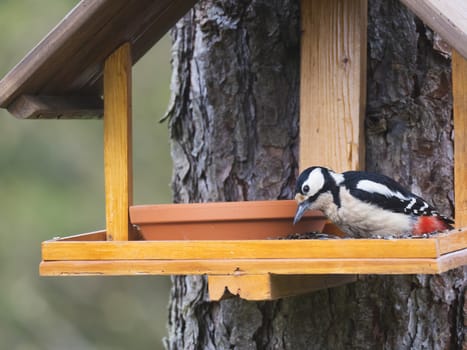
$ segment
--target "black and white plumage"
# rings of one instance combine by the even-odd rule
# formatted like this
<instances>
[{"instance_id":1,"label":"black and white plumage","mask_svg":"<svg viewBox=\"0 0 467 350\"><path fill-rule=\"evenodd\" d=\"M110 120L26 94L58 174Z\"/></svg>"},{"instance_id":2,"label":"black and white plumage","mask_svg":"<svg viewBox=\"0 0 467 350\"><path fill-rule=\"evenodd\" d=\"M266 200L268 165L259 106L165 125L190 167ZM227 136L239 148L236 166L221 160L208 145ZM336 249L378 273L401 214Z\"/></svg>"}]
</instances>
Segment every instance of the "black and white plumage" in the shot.
<instances>
[{"instance_id":1,"label":"black and white plumage","mask_svg":"<svg viewBox=\"0 0 467 350\"><path fill-rule=\"evenodd\" d=\"M349 171L342 173L336 173L329 169L322 167L311 167L301 172L296 185L296 199L299 203L295 217L294 223L298 222L305 212L309 209L320 210L344 232L353 237L361 237L417 235L451 229L452 220L439 214L436 210L423 199L407 190L394 180L386 176L374 173L358 171Z\"/></svg>"}]
</instances>

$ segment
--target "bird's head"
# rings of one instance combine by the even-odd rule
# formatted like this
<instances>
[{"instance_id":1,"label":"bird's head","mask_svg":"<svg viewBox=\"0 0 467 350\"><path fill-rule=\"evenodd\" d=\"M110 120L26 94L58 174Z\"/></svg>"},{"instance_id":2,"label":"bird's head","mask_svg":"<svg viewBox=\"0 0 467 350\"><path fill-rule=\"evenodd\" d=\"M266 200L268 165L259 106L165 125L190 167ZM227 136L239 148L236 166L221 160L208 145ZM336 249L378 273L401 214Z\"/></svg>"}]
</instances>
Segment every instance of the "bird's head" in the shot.
<instances>
[{"instance_id":1,"label":"bird's head","mask_svg":"<svg viewBox=\"0 0 467 350\"><path fill-rule=\"evenodd\" d=\"M323 167L313 166L303 171L299 176L296 183L295 198L299 204L294 219L294 224L296 224L303 216L307 210L314 209L323 210L318 203L320 196L326 193L332 193L337 188L336 185L343 181L343 175L335 173L331 170Z\"/></svg>"}]
</instances>

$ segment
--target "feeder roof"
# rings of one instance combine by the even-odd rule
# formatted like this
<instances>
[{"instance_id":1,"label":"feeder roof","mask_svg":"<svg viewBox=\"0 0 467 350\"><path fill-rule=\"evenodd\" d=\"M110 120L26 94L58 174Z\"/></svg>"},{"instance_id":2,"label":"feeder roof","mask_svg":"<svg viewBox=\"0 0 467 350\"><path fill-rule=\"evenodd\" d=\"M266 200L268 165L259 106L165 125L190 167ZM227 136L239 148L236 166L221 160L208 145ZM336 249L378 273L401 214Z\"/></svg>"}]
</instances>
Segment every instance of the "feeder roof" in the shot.
<instances>
[{"instance_id":1,"label":"feeder roof","mask_svg":"<svg viewBox=\"0 0 467 350\"><path fill-rule=\"evenodd\" d=\"M196 0L82 0L0 81L0 107L6 108L15 116L21 118L94 117L102 115L102 80L104 61L115 49L125 42L131 42L133 65L195 4Z\"/></svg>"},{"instance_id":2,"label":"feeder roof","mask_svg":"<svg viewBox=\"0 0 467 350\"><path fill-rule=\"evenodd\" d=\"M463 0L400 0L404 4L422 20L426 24L432 29L441 35L445 41L446 41L464 57L467 58L467 1Z\"/></svg>"},{"instance_id":3,"label":"feeder roof","mask_svg":"<svg viewBox=\"0 0 467 350\"><path fill-rule=\"evenodd\" d=\"M82 0L69 14L0 81L0 107L9 109L10 113L20 118L47 118L68 117L79 118L102 115L102 78L104 61L120 44L129 41L132 46L133 63L137 62L197 1L193 0ZM467 58L467 2L463 0L400 0L407 6L461 54Z\"/></svg>"}]
</instances>

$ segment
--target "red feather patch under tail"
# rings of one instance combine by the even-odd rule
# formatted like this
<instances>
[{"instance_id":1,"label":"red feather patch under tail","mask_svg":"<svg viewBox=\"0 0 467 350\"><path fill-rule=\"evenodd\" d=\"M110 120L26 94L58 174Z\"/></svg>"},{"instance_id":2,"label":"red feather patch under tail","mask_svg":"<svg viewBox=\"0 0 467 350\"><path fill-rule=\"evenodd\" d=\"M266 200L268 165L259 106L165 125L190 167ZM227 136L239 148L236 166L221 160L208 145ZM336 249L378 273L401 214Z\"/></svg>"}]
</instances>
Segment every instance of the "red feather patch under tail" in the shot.
<instances>
[{"instance_id":1,"label":"red feather patch under tail","mask_svg":"<svg viewBox=\"0 0 467 350\"><path fill-rule=\"evenodd\" d=\"M417 221L415 225L414 229L412 233L414 235L419 235L452 229L452 227L450 224L443 220L443 218L439 216L420 216Z\"/></svg>"}]
</instances>

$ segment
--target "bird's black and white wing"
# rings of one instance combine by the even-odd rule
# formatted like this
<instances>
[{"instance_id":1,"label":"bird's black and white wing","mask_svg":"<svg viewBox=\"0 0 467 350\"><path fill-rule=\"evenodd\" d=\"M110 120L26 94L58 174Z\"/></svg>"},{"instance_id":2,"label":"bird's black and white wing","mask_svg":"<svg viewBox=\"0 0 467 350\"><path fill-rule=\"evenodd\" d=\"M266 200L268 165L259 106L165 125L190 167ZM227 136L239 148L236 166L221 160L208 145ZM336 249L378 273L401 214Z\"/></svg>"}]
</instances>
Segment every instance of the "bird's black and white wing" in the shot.
<instances>
[{"instance_id":1,"label":"bird's black and white wing","mask_svg":"<svg viewBox=\"0 0 467 350\"><path fill-rule=\"evenodd\" d=\"M394 212L417 216L439 216L439 213L430 205L426 201L402 187L399 183L388 177L380 174L354 171L343 172L345 180L345 185L352 195L363 201ZM452 224L452 220L447 218Z\"/></svg>"}]
</instances>

